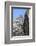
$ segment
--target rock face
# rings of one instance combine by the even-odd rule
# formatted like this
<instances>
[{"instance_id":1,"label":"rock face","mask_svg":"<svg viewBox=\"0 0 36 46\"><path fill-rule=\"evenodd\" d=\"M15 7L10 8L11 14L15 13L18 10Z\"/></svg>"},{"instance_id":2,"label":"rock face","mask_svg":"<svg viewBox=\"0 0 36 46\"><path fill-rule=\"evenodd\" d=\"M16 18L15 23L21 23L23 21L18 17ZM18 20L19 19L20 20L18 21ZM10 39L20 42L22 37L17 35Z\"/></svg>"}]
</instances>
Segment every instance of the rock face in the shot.
<instances>
[{"instance_id":1,"label":"rock face","mask_svg":"<svg viewBox=\"0 0 36 46\"><path fill-rule=\"evenodd\" d=\"M22 32L23 31L21 27L23 24L23 19L24 21L23 16L18 16L20 17L17 17L15 22L13 24L13 29L18 32Z\"/></svg>"}]
</instances>

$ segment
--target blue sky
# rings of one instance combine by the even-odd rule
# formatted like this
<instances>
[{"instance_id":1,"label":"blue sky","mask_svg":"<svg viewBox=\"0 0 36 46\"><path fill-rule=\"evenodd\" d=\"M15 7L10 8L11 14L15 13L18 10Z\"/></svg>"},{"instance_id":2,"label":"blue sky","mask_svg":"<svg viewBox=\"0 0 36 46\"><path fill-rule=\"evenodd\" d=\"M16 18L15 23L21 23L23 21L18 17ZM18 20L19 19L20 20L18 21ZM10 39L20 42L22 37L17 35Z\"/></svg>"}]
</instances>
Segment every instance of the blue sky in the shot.
<instances>
[{"instance_id":1,"label":"blue sky","mask_svg":"<svg viewBox=\"0 0 36 46\"><path fill-rule=\"evenodd\" d=\"M13 8L13 21L17 20L16 19L16 17L21 16L21 15L24 16L27 9L17 9Z\"/></svg>"}]
</instances>

